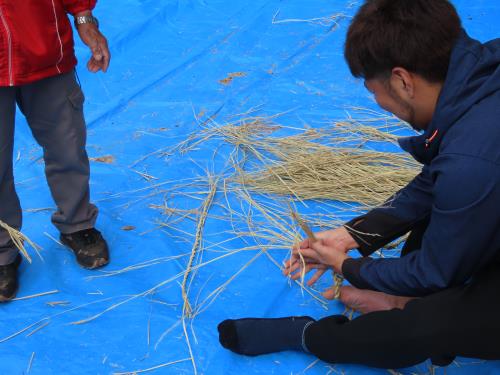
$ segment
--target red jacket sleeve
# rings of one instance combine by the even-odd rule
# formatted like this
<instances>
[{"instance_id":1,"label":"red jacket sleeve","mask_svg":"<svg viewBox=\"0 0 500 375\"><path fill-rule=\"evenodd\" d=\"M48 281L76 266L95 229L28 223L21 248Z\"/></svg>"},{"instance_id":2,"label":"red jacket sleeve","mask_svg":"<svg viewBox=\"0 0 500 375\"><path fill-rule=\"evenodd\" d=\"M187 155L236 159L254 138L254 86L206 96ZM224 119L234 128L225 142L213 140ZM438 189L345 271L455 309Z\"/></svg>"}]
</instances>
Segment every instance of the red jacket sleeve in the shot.
<instances>
[{"instance_id":1,"label":"red jacket sleeve","mask_svg":"<svg viewBox=\"0 0 500 375\"><path fill-rule=\"evenodd\" d=\"M81 12L94 9L97 0L61 0L61 1L66 12L71 14L74 15L80 12Z\"/></svg>"}]
</instances>

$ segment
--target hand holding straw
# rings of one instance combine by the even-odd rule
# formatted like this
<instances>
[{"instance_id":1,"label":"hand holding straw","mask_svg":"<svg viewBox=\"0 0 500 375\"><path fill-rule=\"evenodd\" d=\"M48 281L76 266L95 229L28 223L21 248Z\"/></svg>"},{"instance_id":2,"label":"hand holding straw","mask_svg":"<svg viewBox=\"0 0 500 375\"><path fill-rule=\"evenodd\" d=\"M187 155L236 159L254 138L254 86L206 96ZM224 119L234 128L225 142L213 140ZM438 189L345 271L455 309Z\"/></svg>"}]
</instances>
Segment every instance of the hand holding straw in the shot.
<instances>
[{"instance_id":1,"label":"hand holding straw","mask_svg":"<svg viewBox=\"0 0 500 375\"><path fill-rule=\"evenodd\" d=\"M293 218L305 233L311 243L317 242L319 240L315 236L313 232L304 220L300 217L298 213L290 208L291 214ZM343 276L336 273L332 270L334 283L333 289L334 291L334 299L338 299L340 296L340 289L342 285L344 280ZM305 262L301 254L299 253L302 263L305 265ZM305 267L303 269L302 280L305 276Z\"/></svg>"},{"instance_id":2,"label":"hand holding straw","mask_svg":"<svg viewBox=\"0 0 500 375\"><path fill-rule=\"evenodd\" d=\"M304 220L299 216L297 212L291 210L291 213L293 218L304 232L305 232L309 240L313 243L318 241L314 234L310 228Z\"/></svg>"}]
</instances>

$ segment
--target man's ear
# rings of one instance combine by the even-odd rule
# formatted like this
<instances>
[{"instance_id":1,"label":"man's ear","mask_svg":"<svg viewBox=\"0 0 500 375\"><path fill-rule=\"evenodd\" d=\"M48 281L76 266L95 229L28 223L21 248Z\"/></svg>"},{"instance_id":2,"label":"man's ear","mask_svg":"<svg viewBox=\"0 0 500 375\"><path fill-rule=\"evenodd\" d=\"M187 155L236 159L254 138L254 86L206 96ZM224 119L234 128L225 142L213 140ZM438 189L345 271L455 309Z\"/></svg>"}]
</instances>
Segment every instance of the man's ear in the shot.
<instances>
[{"instance_id":1,"label":"man's ear","mask_svg":"<svg viewBox=\"0 0 500 375\"><path fill-rule=\"evenodd\" d=\"M413 75L405 69L401 67L396 67L392 69L391 76L391 84L393 89L397 91L400 95L409 99L413 98L415 94L415 81Z\"/></svg>"}]
</instances>

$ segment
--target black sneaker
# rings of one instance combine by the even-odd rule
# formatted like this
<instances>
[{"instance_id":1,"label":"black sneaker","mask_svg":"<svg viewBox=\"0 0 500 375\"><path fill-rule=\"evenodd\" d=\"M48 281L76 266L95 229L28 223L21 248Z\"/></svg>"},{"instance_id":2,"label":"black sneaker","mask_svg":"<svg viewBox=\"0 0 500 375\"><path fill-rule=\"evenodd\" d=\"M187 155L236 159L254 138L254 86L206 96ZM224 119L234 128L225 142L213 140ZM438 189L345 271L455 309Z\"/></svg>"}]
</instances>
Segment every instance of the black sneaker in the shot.
<instances>
[{"instance_id":1,"label":"black sneaker","mask_svg":"<svg viewBox=\"0 0 500 375\"><path fill-rule=\"evenodd\" d=\"M104 266L109 263L109 255L108 246L106 242L99 231L93 228L69 234L61 234L60 238L63 244L72 250L76 256L78 263L83 267L89 269L95 269Z\"/></svg>"},{"instance_id":2,"label":"black sneaker","mask_svg":"<svg viewBox=\"0 0 500 375\"><path fill-rule=\"evenodd\" d=\"M0 266L0 302L6 302L12 300L16 296L19 284L18 283L18 276L17 274L18 268L22 260L21 254L18 254L14 262L10 264Z\"/></svg>"}]
</instances>

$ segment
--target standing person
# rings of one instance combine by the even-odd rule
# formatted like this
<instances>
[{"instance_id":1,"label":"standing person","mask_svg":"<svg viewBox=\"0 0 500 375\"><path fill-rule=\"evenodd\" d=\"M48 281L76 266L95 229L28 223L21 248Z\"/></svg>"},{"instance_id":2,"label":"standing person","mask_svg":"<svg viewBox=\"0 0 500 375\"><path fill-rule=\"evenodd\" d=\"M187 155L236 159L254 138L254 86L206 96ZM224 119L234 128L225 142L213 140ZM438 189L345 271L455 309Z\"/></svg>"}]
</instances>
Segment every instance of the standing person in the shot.
<instances>
[{"instance_id":1,"label":"standing person","mask_svg":"<svg viewBox=\"0 0 500 375\"><path fill-rule=\"evenodd\" d=\"M351 321L343 316L332 316L317 321L309 317L291 317L279 319L249 319L227 320L219 325L220 342L225 347L239 354L256 355L286 350L297 350L309 352L326 361L334 363L353 363L385 368L400 368L417 364L427 359L438 365L448 365L457 356L500 360L500 347L497 341L500 334L500 300L498 296L500 282L500 38L483 44L469 37L461 27L461 22L453 5L448 0L366 0L350 25L345 48L345 56L353 75L364 79L366 86L381 107L423 131L422 135L400 140L401 147L424 165L419 175L385 204L337 229L319 233L316 242L304 240L285 266L285 274L298 278L302 266L299 255L305 259L305 272L316 270L309 283L314 282L330 268L341 274L353 285L341 288L341 301L365 314ZM376 259L369 257L380 247L409 232L400 259ZM347 253L356 247L363 258L352 259ZM332 297L331 291L324 296Z\"/></svg>"},{"instance_id":2,"label":"standing person","mask_svg":"<svg viewBox=\"0 0 500 375\"><path fill-rule=\"evenodd\" d=\"M20 229L22 222L21 206L15 190L12 161L16 104L25 117L37 142L42 146L46 177L58 210L52 215L52 222L60 232L61 241L73 251L79 264L86 268L92 269L106 265L109 261L108 246L100 233L94 227L99 210L89 202L89 162L85 147L86 143L86 126L83 114L84 96L76 80L74 69L77 63L74 51L73 34L68 14L72 15L80 38L90 48L92 55L86 67L92 72L106 71L110 61L110 55L105 37L99 32L97 19L91 14L97 0L0 0L0 219L13 228ZM0 230L0 302L11 300L16 294L18 288L17 271L22 258L5 230Z\"/></svg>"}]
</instances>

